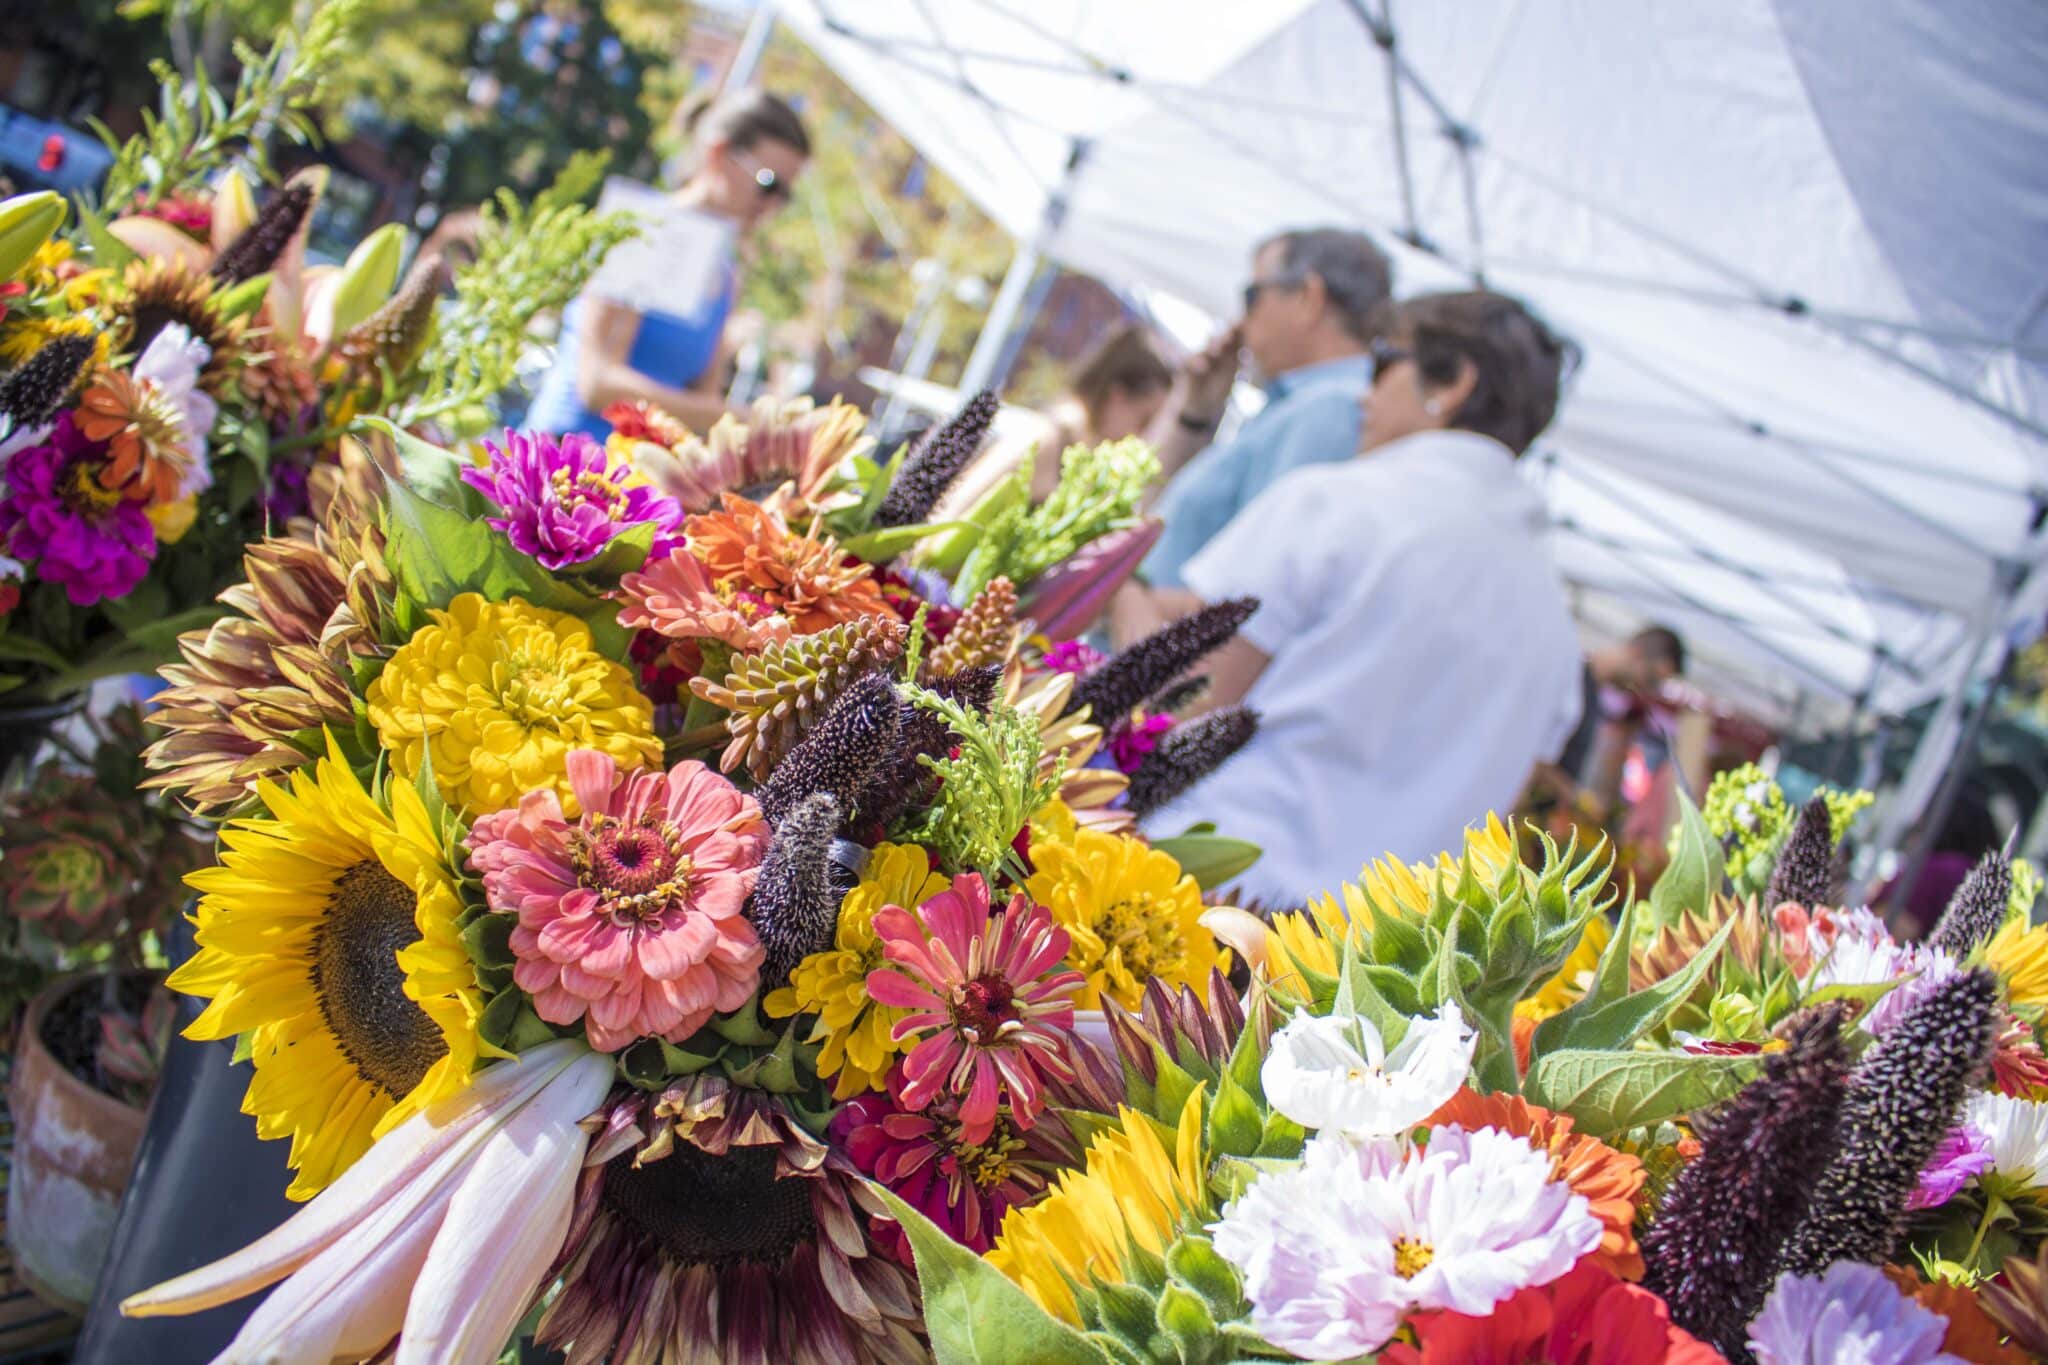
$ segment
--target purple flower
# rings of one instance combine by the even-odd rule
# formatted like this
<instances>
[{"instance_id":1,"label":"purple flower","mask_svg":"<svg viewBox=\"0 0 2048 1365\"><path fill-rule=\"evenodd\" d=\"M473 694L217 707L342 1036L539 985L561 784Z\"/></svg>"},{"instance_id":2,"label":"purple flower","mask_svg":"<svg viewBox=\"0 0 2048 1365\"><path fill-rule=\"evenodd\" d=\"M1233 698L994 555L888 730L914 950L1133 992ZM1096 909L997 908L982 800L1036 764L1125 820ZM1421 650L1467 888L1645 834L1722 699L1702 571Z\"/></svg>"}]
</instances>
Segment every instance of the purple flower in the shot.
<instances>
[{"instance_id":1,"label":"purple flower","mask_svg":"<svg viewBox=\"0 0 2048 1365\"><path fill-rule=\"evenodd\" d=\"M1110 738L1111 751L1118 769L1127 774L1135 773L1146 757L1157 748L1161 734L1173 726L1174 718L1164 714L1155 714L1119 724L1113 729Z\"/></svg>"},{"instance_id":2,"label":"purple flower","mask_svg":"<svg viewBox=\"0 0 2048 1365\"><path fill-rule=\"evenodd\" d=\"M308 474L302 466L286 462L279 462L272 465L267 488L263 496L263 509L267 524L281 527L294 518L309 515L311 510Z\"/></svg>"},{"instance_id":3,"label":"purple flower","mask_svg":"<svg viewBox=\"0 0 2048 1365\"><path fill-rule=\"evenodd\" d=\"M1917 1209L1937 1207L1946 1203L1975 1176L1993 1167L1994 1156L1986 1136L1972 1126L1964 1125L1950 1131L1920 1174L1918 1187L1908 1201L1907 1208Z\"/></svg>"},{"instance_id":4,"label":"purple flower","mask_svg":"<svg viewBox=\"0 0 2048 1365\"><path fill-rule=\"evenodd\" d=\"M1046 667L1057 672L1079 675L1089 672L1108 658L1105 654L1080 640L1067 640L1054 645L1044 656L1043 662Z\"/></svg>"},{"instance_id":5,"label":"purple flower","mask_svg":"<svg viewBox=\"0 0 2048 1365\"><path fill-rule=\"evenodd\" d=\"M1949 1322L1900 1293L1877 1267L1846 1261L1834 1263L1821 1277L1782 1276L1750 1328L1749 1345L1760 1365L1961 1365L1959 1358L1940 1351Z\"/></svg>"},{"instance_id":6,"label":"purple flower","mask_svg":"<svg viewBox=\"0 0 2048 1365\"><path fill-rule=\"evenodd\" d=\"M592 560L629 526L652 522L656 529L651 560L682 542L684 513L679 504L636 478L628 461L614 456L583 433L572 433L562 438L507 432L503 448L486 441L491 457L488 467L463 469L462 477L509 513L486 523L508 536L515 547L552 571Z\"/></svg>"},{"instance_id":7,"label":"purple flower","mask_svg":"<svg viewBox=\"0 0 2048 1365\"><path fill-rule=\"evenodd\" d=\"M146 575L156 547L155 533L141 505L101 486L95 468L106 447L85 439L68 412L60 415L46 442L13 453L6 465L6 495L0 499L0 551L33 565L37 577L64 586L73 605L83 606L126 595Z\"/></svg>"}]
</instances>

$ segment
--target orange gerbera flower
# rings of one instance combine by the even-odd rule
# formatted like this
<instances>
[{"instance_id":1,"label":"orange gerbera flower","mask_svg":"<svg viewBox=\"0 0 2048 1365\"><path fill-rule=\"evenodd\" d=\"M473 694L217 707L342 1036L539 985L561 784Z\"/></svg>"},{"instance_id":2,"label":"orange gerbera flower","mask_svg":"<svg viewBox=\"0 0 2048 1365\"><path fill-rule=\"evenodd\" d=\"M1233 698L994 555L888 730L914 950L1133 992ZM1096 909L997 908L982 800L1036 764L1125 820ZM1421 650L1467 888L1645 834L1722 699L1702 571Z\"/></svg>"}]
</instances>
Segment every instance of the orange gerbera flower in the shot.
<instances>
[{"instance_id":1,"label":"orange gerbera flower","mask_svg":"<svg viewBox=\"0 0 2048 1365\"><path fill-rule=\"evenodd\" d=\"M100 472L100 482L109 489L124 489L129 497L161 505L181 498L198 456L185 415L156 382L116 370L102 370L84 394L75 422L88 439L109 443L107 462Z\"/></svg>"},{"instance_id":2,"label":"orange gerbera flower","mask_svg":"<svg viewBox=\"0 0 2048 1365\"><path fill-rule=\"evenodd\" d=\"M1518 1096L1499 1093L1483 1095L1465 1086L1427 1120L1429 1126L1456 1124L1468 1130L1489 1126L1523 1137L1552 1156L1554 1176L1585 1197L1604 1229L1599 1247L1589 1259L1627 1281L1641 1280L1645 1269L1633 1232L1638 1197L1646 1181L1645 1167L1637 1157L1618 1151L1595 1138L1574 1132L1573 1118L1528 1103Z\"/></svg>"},{"instance_id":3,"label":"orange gerbera flower","mask_svg":"<svg viewBox=\"0 0 2048 1365\"><path fill-rule=\"evenodd\" d=\"M1941 1348L1950 1355L1985 1365L2022 1365L2032 1358L2024 1351L2001 1343L2002 1328L1988 1316L1973 1290L1960 1285L1927 1281L1916 1269L1889 1264L1881 1269L1900 1291L1930 1311L1943 1316L1949 1324Z\"/></svg>"},{"instance_id":4,"label":"orange gerbera flower","mask_svg":"<svg viewBox=\"0 0 2048 1365\"><path fill-rule=\"evenodd\" d=\"M867 565L848 558L830 536L819 539L793 533L775 514L743 498L727 493L722 510L688 517L685 527L689 552L700 561L714 582L752 595L788 616L799 635L813 633L862 616L894 617Z\"/></svg>"}]
</instances>

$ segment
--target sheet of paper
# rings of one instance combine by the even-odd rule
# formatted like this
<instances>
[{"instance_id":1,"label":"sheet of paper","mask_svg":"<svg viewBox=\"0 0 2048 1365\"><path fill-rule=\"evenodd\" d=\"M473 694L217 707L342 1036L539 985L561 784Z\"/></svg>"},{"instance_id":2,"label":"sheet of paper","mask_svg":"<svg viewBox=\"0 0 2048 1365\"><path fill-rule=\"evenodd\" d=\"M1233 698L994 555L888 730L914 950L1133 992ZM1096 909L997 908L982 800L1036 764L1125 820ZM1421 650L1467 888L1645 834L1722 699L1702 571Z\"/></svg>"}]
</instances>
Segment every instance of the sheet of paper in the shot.
<instances>
[{"instance_id":1,"label":"sheet of paper","mask_svg":"<svg viewBox=\"0 0 2048 1365\"><path fill-rule=\"evenodd\" d=\"M696 316L722 289L734 242L733 226L725 219L676 204L665 192L616 175L607 179L597 207L601 210L633 213L641 225L641 235L614 248L591 280L589 292L646 313L657 312L685 318Z\"/></svg>"}]
</instances>

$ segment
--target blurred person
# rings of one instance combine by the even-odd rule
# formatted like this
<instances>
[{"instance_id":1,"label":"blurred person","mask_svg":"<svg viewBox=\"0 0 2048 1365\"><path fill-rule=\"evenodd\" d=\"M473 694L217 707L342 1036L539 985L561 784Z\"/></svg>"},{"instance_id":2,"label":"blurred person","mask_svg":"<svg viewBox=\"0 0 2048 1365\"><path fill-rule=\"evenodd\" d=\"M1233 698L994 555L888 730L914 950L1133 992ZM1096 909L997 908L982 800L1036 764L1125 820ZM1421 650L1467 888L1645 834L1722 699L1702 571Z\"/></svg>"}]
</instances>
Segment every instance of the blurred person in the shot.
<instances>
[{"instance_id":1,"label":"blurred person","mask_svg":"<svg viewBox=\"0 0 2048 1365\"><path fill-rule=\"evenodd\" d=\"M1544 774L1551 782L1574 790L1583 788L1596 795L1602 808L1611 803L1630 741L1646 716L1648 706L1667 684L1683 675L1686 648L1680 636L1666 626L1654 625L1588 653L1579 679L1580 721L1551 766L1555 770Z\"/></svg>"},{"instance_id":2,"label":"blurred person","mask_svg":"<svg viewBox=\"0 0 2048 1365\"><path fill-rule=\"evenodd\" d=\"M586 292L566 309L555 363L541 384L526 422L531 429L557 433L580 431L602 440L610 430L600 413L615 401L646 401L702 432L728 409L722 397L727 371L722 336L741 282L737 263L727 262L721 291L692 317L642 310ZM717 99L686 104L679 121L692 140L691 174L670 196L675 204L729 220L742 240L787 204L811 151L808 135L795 111L777 95L749 87Z\"/></svg>"},{"instance_id":3,"label":"blurred person","mask_svg":"<svg viewBox=\"0 0 2048 1365\"><path fill-rule=\"evenodd\" d=\"M1109 331L1076 365L1066 395L1028 427L998 440L956 481L933 516L940 521L965 511L1014 472L1025 458L1033 459L1031 498L1035 504L1049 497L1059 480L1062 454L1069 445L1091 445L1145 434L1165 405L1175 374L1143 325L1126 322Z\"/></svg>"},{"instance_id":4,"label":"blurred person","mask_svg":"<svg viewBox=\"0 0 2048 1365\"><path fill-rule=\"evenodd\" d=\"M1265 855L1243 880L1248 895L1291 905L1358 875L1363 862L1387 852L1411 862L1458 846L1464 826L1510 804L1537 757L1553 752L1574 724L1581 655L1575 629L1545 542L1546 508L1514 463L1550 421L1576 351L1511 298L1485 291L1421 296L1394 309L1388 338L1373 345L1373 376L1357 459L1287 473L1186 565L1187 591L1126 585L1112 608L1118 641L1133 639L1205 602L1256 594L1262 604L1236 638L1205 661L1208 706L1248 703L1261 717L1257 736L1217 774L1147 821L1163 833L1203 820L1263 846Z\"/></svg>"},{"instance_id":5,"label":"blurred person","mask_svg":"<svg viewBox=\"0 0 2048 1365\"><path fill-rule=\"evenodd\" d=\"M1164 533L1142 568L1147 582L1181 587L1183 566L1272 482L1302 465L1347 461L1359 448L1361 399L1369 385L1368 349L1390 292L1390 262L1364 235L1346 230L1322 228L1283 232L1258 246L1243 294L1244 312L1236 323L1184 366L1150 433L1161 461L1163 485L1152 510L1165 521ZM1248 355L1265 384L1269 401L1227 441L1214 441L1237 376L1240 349Z\"/></svg>"}]
</instances>

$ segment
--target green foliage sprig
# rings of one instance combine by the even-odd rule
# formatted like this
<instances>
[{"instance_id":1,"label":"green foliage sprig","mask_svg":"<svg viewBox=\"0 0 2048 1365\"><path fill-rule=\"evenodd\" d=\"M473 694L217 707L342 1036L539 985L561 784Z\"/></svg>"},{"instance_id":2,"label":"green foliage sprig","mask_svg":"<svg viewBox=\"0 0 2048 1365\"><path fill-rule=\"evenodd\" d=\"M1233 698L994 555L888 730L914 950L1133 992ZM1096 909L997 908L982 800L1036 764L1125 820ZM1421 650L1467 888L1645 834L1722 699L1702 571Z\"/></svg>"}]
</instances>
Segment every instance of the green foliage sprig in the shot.
<instances>
[{"instance_id":1,"label":"green foliage sprig","mask_svg":"<svg viewBox=\"0 0 2048 1365\"><path fill-rule=\"evenodd\" d=\"M237 41L234 51L241 70L230 96L200 68L189 80L163 60L150 65L161 86L158 110L142 110L143 130L124 142L95 119L91 125L116 157L104 181L99 202L110 213L124 213L137 198L146 206L194 185L242 156L268 175L265 129L271 126L301 145L317 141L318 131L310 111L320 98L325 78L356 32L364 7L363 0L327 0L315 8L302 30L280 29L266 52Z\"/></svg>"},{"instance_id":2,"label":"green foliage sprig","mask_svg":"<svg viewBox=\"0 0 2048 1365\"><path fill-rule=\"evenodd\" d=\"M525 204L505 189L485 208L474 261L456 273L456 300L442 311L419 364L424 383L399 422L404 426L452 415L488 399L512 383L530 324L543 311L562 307L575 297L612 248L639 231L628 214L598 213L584 202L603 176L608 156L600 152L577 154L548 188Z\"/></svg>"},{"instance_id":3,"label":"green foliage sprig","mask_svg":"<svg viewBox=\"0 0 2048 1365\"><path fill-rule=\"evenodd\" d=\"M1005 576L1021 586L1104 534L1134 523L1144 490L1160 473L1156 455L1147 443L1134 437L1090 446L1072 445L1063 453L1061 479L1051 495L1035 508L1028 505L1028 497L1015 499L990 524L963 567L956 594L967 601L994 577ZM1032 463L1026 459L1013 477L1028 489Z\"/></svg>"},{"instance_id":4,"label":"green foliage sprig","mask_svg":"<svg viewBox=\"0 0 2048 1365\"><path fill-rule=\"evenodd\" d=\"M958 757L945 759L919 758L942 778L935 804L917 817L915 839L937 849L945 863L954 868L1020 873L1011 844L1023 824L1059 789L1060 771L1041 772L1042 746L1037 718L999 701L984 715L938 692L908 681L898 685L908 702L941 718L958 738Z\"/></svg>"}]
</instances>

